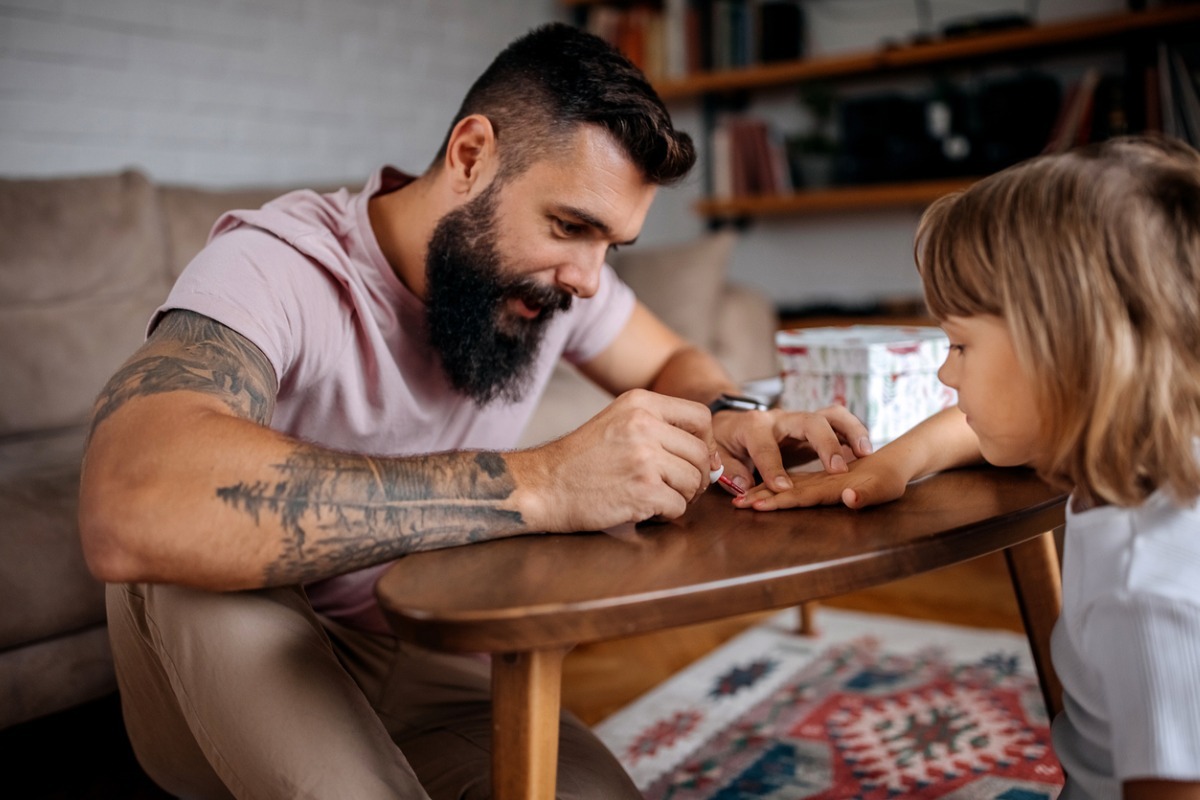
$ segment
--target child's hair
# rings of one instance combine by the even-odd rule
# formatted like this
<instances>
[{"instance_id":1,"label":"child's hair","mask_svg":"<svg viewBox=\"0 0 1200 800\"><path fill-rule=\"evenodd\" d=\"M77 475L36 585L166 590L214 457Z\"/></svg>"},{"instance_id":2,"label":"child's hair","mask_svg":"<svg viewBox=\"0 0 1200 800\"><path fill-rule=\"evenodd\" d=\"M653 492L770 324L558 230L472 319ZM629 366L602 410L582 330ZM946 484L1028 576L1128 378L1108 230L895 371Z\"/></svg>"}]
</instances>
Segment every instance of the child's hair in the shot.
<instances>
[{"instance_id":1,"label":"child's hair","mask_svg":"<svg viewBox=\"0 0 1200 800\"><path fill-rule=\"evenodd\" d=\"M1019 361L1033 381L1051 458L1041 469L1045 478L1071 486L1081 500L1133 507L1161 487L1182 504L1200 496L1200 467L1194 451L1200 432L1200 153L1171 138L1123 137L1063 154L1037 157L982 180L965 191L937 200L925 213L916 232L915 255L929 309L935 317L994 315L1006 320Z\"/></svg>"}]
</instances>

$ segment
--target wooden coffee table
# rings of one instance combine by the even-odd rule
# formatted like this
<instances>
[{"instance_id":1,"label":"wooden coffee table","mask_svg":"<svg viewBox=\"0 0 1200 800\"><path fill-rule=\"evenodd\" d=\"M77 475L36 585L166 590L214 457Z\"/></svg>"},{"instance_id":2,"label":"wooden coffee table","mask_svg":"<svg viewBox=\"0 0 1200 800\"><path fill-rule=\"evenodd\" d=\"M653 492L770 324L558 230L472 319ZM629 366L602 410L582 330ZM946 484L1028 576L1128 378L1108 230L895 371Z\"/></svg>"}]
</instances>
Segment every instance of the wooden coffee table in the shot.
<instances>
[{"instance_id":1,"label":"wooden coffee table","mask_svg":"<svg viewBox=\"0 0 1200 800\"><path fill-rule=\"evenodd\" d=\"M498 800L541 800L554 797L563 656L574 645L790 606L852 592L1005 549L1049 712L1060 709L1061 690L1049 664L1049 633L1060 607L1060 584L1053 529L1063 523L1066 494L1048 486L1026 470L983 467L945 472L913 484L900 501L859 511L837 507L761 512L734 509L725 493L710 490L677 521L643 525L627 540L600 533L530 535L411 555L394 564L377 583L377 595L398 637L436 650L492 653L494 734L493 765L494 797Z\"/></svg>"}]
</instances>

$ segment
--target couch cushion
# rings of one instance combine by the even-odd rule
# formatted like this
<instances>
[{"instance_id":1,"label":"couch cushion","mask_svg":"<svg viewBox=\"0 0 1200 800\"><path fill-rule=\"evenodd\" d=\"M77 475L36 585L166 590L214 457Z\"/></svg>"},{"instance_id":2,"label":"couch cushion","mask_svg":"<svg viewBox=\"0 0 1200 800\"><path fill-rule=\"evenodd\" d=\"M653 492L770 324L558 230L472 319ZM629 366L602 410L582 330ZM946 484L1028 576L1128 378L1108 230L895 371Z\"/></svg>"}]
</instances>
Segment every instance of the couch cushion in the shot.
<instances>
[{"instance_id":1,"label":"couch cushion","mask_svg":"<svg viewBox=\"0 0 1200 800\"><path fill-rule=\"evenodd\" d=\"M0 705L0 729L93 700L116 691L117 686L106 624L98 624L11 650L0 650L0 696L5 699Z\"/></svg>"},{"instance_id":2,"label":"couch cushion","mask_svg":"<svg viewBox=\"0 0 1200 800\"><path fill-rule=\"evenodd\" d=\"M142 174L131 171L107 176L31 180L0 180L0 326L0 361L5 373L0 383L0 435L65 427L85 421L95 396L119 365L141 344L147 318L168 291L164 225L155 190Z\"/></svg>"},{"instance_id":3,"label":"couch cushion","mask_svg":"<svg viewBox=\"0 0 1200 800\"><path fill-rule=\"evenodd\" d=\"M634 247L620 252L611 260L615 271L634 291L639 300L675 331L693 343L706 348L713 344L716 313L728 270L732 249L737 237L734 232L728 230L706 235L681 244L649 247Z\"/></svg>"},{"instance_id":4,"label":"couch cushion","mask_svg":"<svg viewBox=\"0 0 1200 800\"><path fill-rule=\"evenodd\" d=\"M45 435L33 436L0 442L0 610L0 650L78 629L105 619L103 586L88 572L82 553L77 525L80 462L85 432L82 427Z\"/></svg>"},{"instance_id":5,"label":"couch cushion","mask_svg":"<svg viewBox=\"0 0 1200 800\"><path fill-rule=\"evenodd\" d=\"M576 429L606 407L614 398L585 377L574 366L562 361L556 367L541 399L518 442L520 448L531 447L562 436Z\"/></svg>"}]
</instances>

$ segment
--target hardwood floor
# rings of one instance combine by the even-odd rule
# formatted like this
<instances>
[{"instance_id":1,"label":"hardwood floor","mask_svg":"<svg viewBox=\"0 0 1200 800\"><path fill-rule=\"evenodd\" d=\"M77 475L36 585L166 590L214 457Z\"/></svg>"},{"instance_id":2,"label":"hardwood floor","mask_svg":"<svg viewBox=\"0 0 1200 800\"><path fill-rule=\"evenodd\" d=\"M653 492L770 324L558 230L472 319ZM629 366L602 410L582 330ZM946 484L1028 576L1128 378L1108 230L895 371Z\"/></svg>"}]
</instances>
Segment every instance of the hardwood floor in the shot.
<instances>
[{"instance_id":1,"label":"hardwood floor","mask_svg":"<svg viewBox=\"0 0 1200 800\"><path fill-rule=\"evenodd\" d=\"M12 796L30 800L159 800L166 797L139 769L123 731L117 697L111 697L0 732L0 764L9 786L18 788ZM761 614L575 648L567 657L564 669L563 704L589 724L595 724L687 665L767 615ZM994 554L939 571L826 601L824 605L988 628L1023 630L1002 554ZM821 625L820 605L814 620Z\"/></svg>"}]
</instances>

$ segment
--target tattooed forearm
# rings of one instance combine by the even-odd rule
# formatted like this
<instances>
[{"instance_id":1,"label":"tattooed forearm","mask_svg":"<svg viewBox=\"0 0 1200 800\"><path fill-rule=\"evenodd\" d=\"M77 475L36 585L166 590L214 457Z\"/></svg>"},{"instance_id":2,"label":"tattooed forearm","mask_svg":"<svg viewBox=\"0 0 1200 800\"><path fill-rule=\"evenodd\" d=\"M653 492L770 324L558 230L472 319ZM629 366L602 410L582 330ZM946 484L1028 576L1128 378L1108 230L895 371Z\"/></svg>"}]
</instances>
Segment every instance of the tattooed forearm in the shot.
<instances>
[{"instance_id":1,"label":"tattooed forearm","mask_svg":"<svg viewBox=\"0 0 1200 800\"><path fill-rule=\"evenodd\" d=\"M217 489L217 495L225 503L248 514L261 526L269 515L284 531L282 555L263 575L268 584L306 581L367 566L410 552L478 541L500 532L516 532L524 528L520 513L499 508L515 487L502 456L492 453L448 453L410 459L385 459L337 453L300 445L284 463L274 465L281 478L275 483L241 483Z\"/></svg>"},{"instance_id":2,"label":"tattooed forearm","mask_svg":"<svg viewBox=\"0 0 1200 800\"><path fill-rule=\"evenodd\" d=\"M142 350L143 356L136 356L111 378L96 401L91 430L133 398L180 390L201 392L218 397L238 416L263 424L268 422L274 409L276 382L275 371L260 350L234 331L204 316L186 311L172 311L163 318Z\"/></svg>"}]
</instances>

